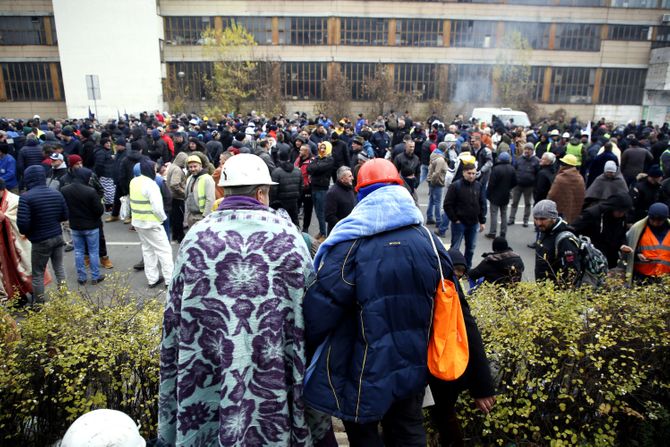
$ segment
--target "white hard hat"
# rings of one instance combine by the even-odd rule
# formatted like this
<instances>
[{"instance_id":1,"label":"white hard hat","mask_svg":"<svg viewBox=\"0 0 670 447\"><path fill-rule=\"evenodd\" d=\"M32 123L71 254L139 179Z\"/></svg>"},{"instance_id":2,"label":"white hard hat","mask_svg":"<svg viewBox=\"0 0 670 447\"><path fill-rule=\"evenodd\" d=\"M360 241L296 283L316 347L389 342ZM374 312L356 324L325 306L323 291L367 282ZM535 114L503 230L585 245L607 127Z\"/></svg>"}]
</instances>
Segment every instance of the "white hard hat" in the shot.
<instances>
[{"instance_id":1,"label":"white hard hat","mask_svg":"<svg viewBox=\"0 0 670 447\"><path fill-rule=\"evenodd\" d=\"M277 183L272 181L269 172L268 167L262 159L256 155L250 154L238 154L227 160L222 169L218 186L226 187L241 186L264 185L276 185Z\"/></svg>"},{"instance_id":2,"label":"white hard hat","mask_svg":"<svg viewBox=\"0 0 670 447\"><path fill-rule=\"evenodd\" d=\"M562 134L562 138L570 138L571 136L569 132L565 132Z\"/></svg>"},{"instance_id":3,"label":"white hard hat","mask_svg":"<svg viewBox=\"0 0 670 447\"><path fill-rule=\"evenodd\" d=\"M61 447L145 447L146 443L139 433L138 427L130 417L124 413L119 411L106 409L100 409L92 411L81 416L70 426L61 442Z\"/></svg>"},{"instance_id":4,"label":"white hard hat","mask_svg":"<svg viewBox=\"0 0 670 447\"><path fill-rule=\"evenodd\" d=\"M450 133L446 135L444 139L445 142L456 142L457 140L455 135Z\"/></svg>"}]
</instances>

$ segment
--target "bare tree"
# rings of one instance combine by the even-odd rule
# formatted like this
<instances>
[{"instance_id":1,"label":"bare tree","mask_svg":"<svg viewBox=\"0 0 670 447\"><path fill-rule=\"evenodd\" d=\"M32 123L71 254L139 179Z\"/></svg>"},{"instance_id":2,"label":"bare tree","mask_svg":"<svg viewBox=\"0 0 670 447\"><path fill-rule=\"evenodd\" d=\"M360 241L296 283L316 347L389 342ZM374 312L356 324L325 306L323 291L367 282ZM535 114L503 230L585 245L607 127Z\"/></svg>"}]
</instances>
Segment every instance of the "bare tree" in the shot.
<instances>
[{"instance_id":1,"label":"bare tree","mask_svg":"<svg viewBox=\"0 0 670 447\"><path fill-rule=\"evenodd\" d=\"M334 65L323 85L323 101L315 104L315 113L323 113L330 117L339 119L350 114L351 100L352 92L350 83L341 71L339 65Z\"/></svg>"},{"instance_id":2,"label":"bare tree","mask_svg":"<svg viewBox=\"0 0 670 447\"><path fill-rule=\"evenodd\" d=\"M493 73L496 87L498 102L504 106L526 111L530 115L535 115L538 109L530 94L536 86L531 77L531 67L529 63L531 52L531 44L517 30L505 35L501 44L502 50L497 57Z\"/></svg>"}]
</instances>

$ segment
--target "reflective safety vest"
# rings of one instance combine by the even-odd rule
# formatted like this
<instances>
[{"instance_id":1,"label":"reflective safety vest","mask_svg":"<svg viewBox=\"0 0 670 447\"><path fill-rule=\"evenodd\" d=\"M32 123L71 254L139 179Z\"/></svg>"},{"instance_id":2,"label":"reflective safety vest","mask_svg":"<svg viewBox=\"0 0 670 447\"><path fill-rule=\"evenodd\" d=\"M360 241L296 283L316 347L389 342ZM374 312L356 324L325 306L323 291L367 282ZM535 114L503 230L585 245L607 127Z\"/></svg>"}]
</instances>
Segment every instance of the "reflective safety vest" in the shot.
<instances>
[{"instance_id":1,"label":"reflective safety vest","mask_svg":"<svg viewBox=\"0 0 670 447\"><path fill-rule=\"evenodd\" d=\"M201 214L205 214L206 196L206 179L208 178L213 180L212 176L208 174L204 173L194 180L197 184L197 191L196 202ZM191 192L195 188L191 187Z\"/></svg>"},{"instance_id":2,"label":"reflective safety vest","mask_svg":"<svg viewBox=\"0 0 670 447\"><path fill-rule=\"evenodd\" d=\"M132 218L138 220L161 223L158 217L154 213L153 209L149 200L142 192L145 188L146 182L155 182L146 176L140 176L132 179L130 183L130 191L129 196Z\"/></svg>"},{"instance_id":3,"label":"reflective safety vest","mask_svg":"<svg viewBox=\"0 0 670 447\"><path fill-rule=\"evenodd\" d=\"M636 254L643 254L647 259L647 261L640 261L636 255L634 266L634 271L639 274L645 276L660 276L670 274L670 232L669 230L661 244L648 226L647 226L640 239L637 247Z\"/></svg>"},{"instance_id":4,"label":"reflective safety vest","mask_svg":"<svg viewBox=\"0 0 670 447\"><path fill-rule=\"evenodd\" d=\"M568 143L566 147L566 154L571 154L575 156L577 158L578 164L577 166L581 166L582 162L582 154L583 144L581 143L574 145L570 143Z\"/></svg>"}]
</instances>

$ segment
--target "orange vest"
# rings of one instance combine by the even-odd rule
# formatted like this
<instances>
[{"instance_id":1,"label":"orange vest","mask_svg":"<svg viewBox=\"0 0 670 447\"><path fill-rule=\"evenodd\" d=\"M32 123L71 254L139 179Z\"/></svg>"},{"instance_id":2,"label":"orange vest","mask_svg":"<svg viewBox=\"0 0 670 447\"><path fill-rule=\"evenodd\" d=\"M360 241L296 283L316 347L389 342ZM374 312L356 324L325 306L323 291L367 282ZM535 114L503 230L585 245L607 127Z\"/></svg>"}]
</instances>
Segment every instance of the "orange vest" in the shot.
<instances>
[{"instance_id":1,"label":"orange vest","mask_svg":"<svg viewBox=\"0 0 670 447\"><path fill-rule=\"evenodd\" d=\"M634 269L636 273L646 276L660 276L670 274L670 230L666 235L662 243L660 243L648 225L640 239L636 252L645 256L649 260L645 262L635 259Z\"/></svg>"}]
</instances>

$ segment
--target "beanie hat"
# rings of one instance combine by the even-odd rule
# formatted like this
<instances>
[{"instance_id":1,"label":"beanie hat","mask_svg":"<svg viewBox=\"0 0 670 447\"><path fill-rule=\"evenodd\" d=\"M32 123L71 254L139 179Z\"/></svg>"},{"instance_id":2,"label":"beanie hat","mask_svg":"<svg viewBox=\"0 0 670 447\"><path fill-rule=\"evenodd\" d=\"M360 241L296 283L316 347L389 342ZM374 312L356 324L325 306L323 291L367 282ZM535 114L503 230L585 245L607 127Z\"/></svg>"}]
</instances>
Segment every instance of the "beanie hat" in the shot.
<instances>
[{"instance_id":1,"label":"beanie hat","mask_svg":"<svg viewBox=\"0 0 670 447\"><path fill-rule=\"evenodd\" d=\"M118 137L115 143L118 146L124 146L126 145L126 141L125 138L122 137Z\"/></svg>"},{"instance_id":2,"label":"beanie hat","mask_svg":"<svg viewBox=\"0 0 670 447\"><path fill-rule=\"evenodd\" d=\"M507 152L501 152L498 156L498 160L505 163L510 162L511 158L509 153Z\"/></svg>"},{"instance_id":3,"label":"beanie hat","mask_svg":"<svg viewBox=\"0 0 670 447\"><path fill-rule=\"evenodd\" d=\"M494 252L500 252L510 250L510 248L507 241L504 237L496 237L493 242L492 245Z\"/></svg>"},{"instance_id":4,"label":"beanie hat","mask_svg":"<svg viewBox=\"0 0 670 447\"><path fill-rule=\"evenodd\" d=\"M533 218L541 218L558 219L558 214L557 208L555 202L551 200L545 199L537 202L533 208Z\"/></svg>"},{"instance_id":5,"label":"beanie hat","mask_svg":"<svg viewBox=\"0 0 670 447\"><path fill-rule=\"evenodd\" d=\"M68 156L67 161L69 166L73 166L78 163L81 162L82 162L82 158L78 155L74 154Z\"/></svg>"},{"instance_id":6,"label":"beanie hat","mask_svg":"<svg viewBox=\"0 0 670 447\"><path fill-rule=\"evenodd\" d=\"M360 161L365 162L370 160L370 158L362 151L358 153L357 157L358 161Z\"/></svg>"},{"instance_id":7,"label":"beanie hat","mask_svg":"<svg viewBox=\"0 0 670 447\"><path fill-rule=\"evenodd\" d=\"M75 169L74 172L74 177L79 180L84 184L87 185L89 182L92 175L92 171L90 169L81 167L83 168Z\"/></svg>"},{"instance_id":8,"label":"beanie hat","mask_svg":"<svg viewBox=\"0 0 670 447\"><path fill-rule=\"evenodd\" d=\"M523 149L529 149L534 150L534 146L533 143L528 142L524 144Z\"/></svg>"},{"instance_id":9,"label":"beanie hat","mask_svg":"<svg viewBox=\"0 0 670 447\"><path fill-rule=\"evenodd\" d=\"M159 139L161 136L161 134L159 130L157 129L153 129L151 133L152 138L155 140Z\"/></svg>"},{"instance_id":10,"label":"beanie hat","mask_svg":"<svg viewBox=\"0 0 670 447\"><path fill-rule=\"evenodd\" d=\"M663 174L659 166L660 165L653 165L647 170L647 174L649 177L653 177L655 178L659 177L663 177Z\"/></svg>"},{"instance_id":11,"label":"beanie hat","mask_svg":"<svg viewBox=\"0 0 670 447\"><path fill-rule=\"evenodd\" d=\"M451 259L453 265L456 266L460 265L462 266L466 266L466 260L464 256L458 249L454 248L450 248L448 251L449 256Z\"/></svg>"},{"instance_id":12,"label":"beanie hat","mask_svg":"<svg viewBox=\"0 0 670 447\"><path fill-rule=\"evenodd\" d=\"M659 218L666 219L670 216L670 212L668 206L664 203L660 202L656 202L650 206L648 214L649 218Z\"/></svg>"},{"instance_id":13,"label":"beanie hat","mask_svg":"<svg viewBox=\"0 0 670 447\"><path fill-rule=\"evenodd\" d=\"M609 172L616 173L618 169L616 164L613 160L609 160L605 163L604 170L605 173Z\"/></svg>"},{"instance_id":14,"label":"beanie hat","mask_svg":"<svg viewBox=\"0 0 670 447\"><path fill-rule=\"evenodd\" d=\"M288 149L284 148L281 148L278 153L278 157L280 161L288 161L289 159L289 153Z\"/></svg>"}]
</instances>

